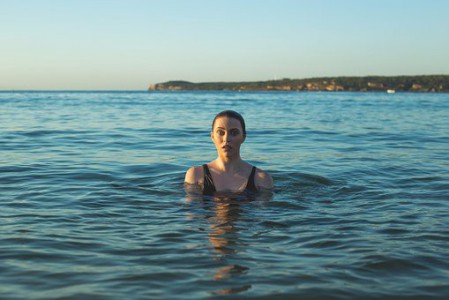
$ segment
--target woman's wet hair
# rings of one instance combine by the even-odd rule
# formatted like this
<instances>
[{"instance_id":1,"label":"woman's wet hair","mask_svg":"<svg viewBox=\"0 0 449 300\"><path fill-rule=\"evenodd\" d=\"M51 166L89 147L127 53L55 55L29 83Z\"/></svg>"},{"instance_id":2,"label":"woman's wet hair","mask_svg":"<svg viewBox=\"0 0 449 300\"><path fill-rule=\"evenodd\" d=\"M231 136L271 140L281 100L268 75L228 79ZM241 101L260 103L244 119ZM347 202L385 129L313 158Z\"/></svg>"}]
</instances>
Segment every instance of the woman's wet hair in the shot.
<instances>
[{"instance_id":1,"label":"woman's wet hair","mask_svg":"<svg viewBox=\"0 0 449 300\"><path fill-rule=\"evenodd\" d=\"M215 122L218 118L223 117L233 118L239 121L241 125L243 133L243 135L246 135L246 129L245 122L242 116L238 113L232 110L226 110L217 114L213 120L212 125L212 132L214 127Z\"/></svg>"}]
</instances>

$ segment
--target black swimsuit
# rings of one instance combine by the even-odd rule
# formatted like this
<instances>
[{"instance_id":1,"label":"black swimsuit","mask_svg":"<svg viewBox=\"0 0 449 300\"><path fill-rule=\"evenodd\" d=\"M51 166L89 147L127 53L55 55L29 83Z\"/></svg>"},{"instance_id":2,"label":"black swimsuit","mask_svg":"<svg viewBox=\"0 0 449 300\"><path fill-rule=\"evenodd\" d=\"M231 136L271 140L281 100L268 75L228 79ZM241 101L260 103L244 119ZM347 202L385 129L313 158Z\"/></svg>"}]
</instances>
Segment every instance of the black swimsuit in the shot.
<instances>
[{"instance_id":1,"label":"black swimsuit","mask_svg":"<svg viewBox=\"0 0 449 300\"><path fill-rule=\"evenodd\" d=\"M212 176L208 167L207 164L203 164L204 180L203 195L213 195L216 191L216 189L213 181ZM257 192L257 188L254 181L255 177L256 169L257 168L253 166L252 170L247 182L244 192Z\"/></svg>"}]
</instances>

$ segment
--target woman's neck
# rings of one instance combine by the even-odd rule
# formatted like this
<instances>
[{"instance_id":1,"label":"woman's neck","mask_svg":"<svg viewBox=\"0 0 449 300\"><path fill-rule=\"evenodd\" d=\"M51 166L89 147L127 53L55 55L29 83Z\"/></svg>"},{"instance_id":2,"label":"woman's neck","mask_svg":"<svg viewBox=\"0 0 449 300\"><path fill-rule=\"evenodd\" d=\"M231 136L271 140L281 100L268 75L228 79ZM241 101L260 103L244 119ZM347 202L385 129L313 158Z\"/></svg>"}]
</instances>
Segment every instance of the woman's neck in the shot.
<instances>
[{"instance_id":1,"label":"woman's neck","mask_svg":"<svg viewBox=\"0 0 449 300\"><path fill-rule=\"evenodd\" d=\"M219 156L215 161L216 167L220 170L224 172L229 172L233 173L236 172L241 169L244 164L243 160L240 157L232 159L223 159Z\"/></svg>"}]
</instances>

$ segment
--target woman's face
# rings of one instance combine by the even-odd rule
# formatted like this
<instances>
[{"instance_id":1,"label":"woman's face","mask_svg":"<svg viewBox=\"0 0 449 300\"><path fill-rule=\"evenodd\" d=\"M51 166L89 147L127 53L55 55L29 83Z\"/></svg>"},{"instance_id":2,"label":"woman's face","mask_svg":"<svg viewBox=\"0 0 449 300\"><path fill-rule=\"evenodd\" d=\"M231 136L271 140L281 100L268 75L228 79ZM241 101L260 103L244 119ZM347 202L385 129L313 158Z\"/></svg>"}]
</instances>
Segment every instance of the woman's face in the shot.
<instances>
[{"instance_id":1,"label":"woman's face","mask_svg":"<svg viewBox=\"0 0 449 300\"><path fill-rule=\"evenodd\" d=\"M211 133L211 137L216 147L218 153L220 157L225 158L238 157L240 154L240 146L244 141L246 137L243 133L242 127L240 121L236 119L227 117L220 117L215 120L214 128Z\"/></svg>"}]
</instances>

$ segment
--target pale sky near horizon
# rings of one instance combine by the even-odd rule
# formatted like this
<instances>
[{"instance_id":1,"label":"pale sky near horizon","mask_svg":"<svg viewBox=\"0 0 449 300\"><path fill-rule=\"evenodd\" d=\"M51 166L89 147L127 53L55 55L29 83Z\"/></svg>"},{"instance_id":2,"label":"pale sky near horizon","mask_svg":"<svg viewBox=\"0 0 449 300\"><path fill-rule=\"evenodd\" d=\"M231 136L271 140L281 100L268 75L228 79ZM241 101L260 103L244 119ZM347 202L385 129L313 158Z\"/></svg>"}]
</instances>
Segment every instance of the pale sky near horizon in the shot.
<instances>
[{"instance_id":1,"label":"pale sky near horizon","mask_svg":"<svg viewBox=\"0 0 449 300\"><path fill-rule=\"evenodd\" d=\"M0 90L145 90L149 84L173 80L185 80L195 82L228 81L248 81L329 76L402 75L449 74L449 0L226 0L168 0L162 1L38 0L0 0L0 42Z\"/></svg>"}]
</instances>

